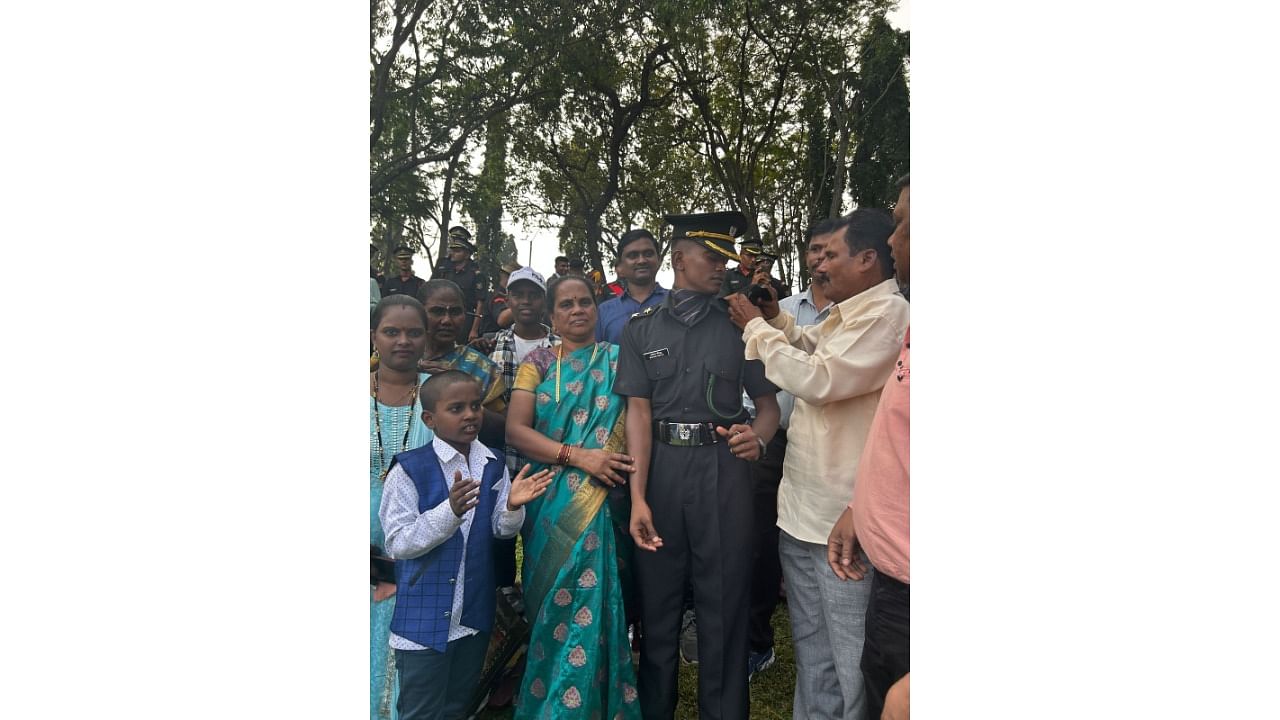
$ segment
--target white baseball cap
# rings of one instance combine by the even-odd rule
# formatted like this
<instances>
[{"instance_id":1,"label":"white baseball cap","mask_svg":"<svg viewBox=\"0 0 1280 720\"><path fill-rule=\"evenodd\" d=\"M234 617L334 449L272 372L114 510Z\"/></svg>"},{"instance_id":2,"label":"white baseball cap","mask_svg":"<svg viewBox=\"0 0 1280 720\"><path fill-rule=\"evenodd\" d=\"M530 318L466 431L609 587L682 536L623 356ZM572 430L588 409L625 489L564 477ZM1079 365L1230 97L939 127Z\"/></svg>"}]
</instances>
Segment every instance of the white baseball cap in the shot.
<instances>
[{"instance_id":1,"label":"white baseball cap","mask_svg":"<svg viewBox=\"0 0 1280 720\"><path fill-rule=\"evenodd\" d=\"M510 273L507 283L507 288L510 289L517 281L527 281L536 284L545 294L546 288L546 284L543 276L531 267L522 267Z\"/></svg>"}]
</instances>

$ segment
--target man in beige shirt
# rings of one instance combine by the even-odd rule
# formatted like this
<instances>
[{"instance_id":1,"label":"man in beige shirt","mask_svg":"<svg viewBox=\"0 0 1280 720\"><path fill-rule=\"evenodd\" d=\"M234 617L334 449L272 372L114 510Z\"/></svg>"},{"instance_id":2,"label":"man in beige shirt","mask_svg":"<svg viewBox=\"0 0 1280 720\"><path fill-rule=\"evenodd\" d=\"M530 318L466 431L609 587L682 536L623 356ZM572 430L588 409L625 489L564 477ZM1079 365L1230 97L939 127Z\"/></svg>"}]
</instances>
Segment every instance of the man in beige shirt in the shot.
<instances>
[{"instance_id":1,"label":"man in beige shirt","mask_svg":"<svg viewBox=\"0 0 1280 720\"><path fill-rule=\"evenodd\" d=\"M829 571L825 542L835 522L852 497L857 467L884 382L893 368L909 319L909 306L898 290L887 240L894 229L890 214L880 209L860 209L841 218L821 222L810 235L824 240L823 256L814 276L825 279L827 298L835 303L825 321L802 329L772 301L757 308L741 295L728 298L731 319L744 330L745 357L763 361L767 378L796 397L778 496L779 551L787 590L797 668L793 717L863 720L867 707L859 664L863 641L863 629L871 579L844 583Z\"/></svg>"}]
</instances>

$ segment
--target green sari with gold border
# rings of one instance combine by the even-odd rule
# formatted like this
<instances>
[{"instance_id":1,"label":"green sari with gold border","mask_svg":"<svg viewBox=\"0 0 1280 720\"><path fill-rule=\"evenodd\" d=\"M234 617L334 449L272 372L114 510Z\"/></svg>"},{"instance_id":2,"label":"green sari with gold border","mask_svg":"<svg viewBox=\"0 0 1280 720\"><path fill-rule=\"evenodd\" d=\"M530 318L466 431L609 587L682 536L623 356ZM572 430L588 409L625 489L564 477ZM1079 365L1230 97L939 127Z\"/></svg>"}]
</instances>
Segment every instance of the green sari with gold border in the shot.
<instances>
[{"instance_id":1,"label":"green sari with gold border","mask_svg":"<svg viewBox=\"0 0 1280 720\"><path fill-rule=\"evenodd\" d=\"M524 550L522 574L526 612L532 624L526 668L515 716L519 720L554 718L640 718L635 675L628 639L618 567L618 542L605 489L576 467L550 466L556 475L544 496L528 504L522 536ZM519 368L514 389L535 394L534 429L550 439L576 447L622 451L626 399L611 393L619 348L602 341L559 357L560 346L533 350ZM548 465L533 462L535 471Z\"/></svg>"}]
</instances>

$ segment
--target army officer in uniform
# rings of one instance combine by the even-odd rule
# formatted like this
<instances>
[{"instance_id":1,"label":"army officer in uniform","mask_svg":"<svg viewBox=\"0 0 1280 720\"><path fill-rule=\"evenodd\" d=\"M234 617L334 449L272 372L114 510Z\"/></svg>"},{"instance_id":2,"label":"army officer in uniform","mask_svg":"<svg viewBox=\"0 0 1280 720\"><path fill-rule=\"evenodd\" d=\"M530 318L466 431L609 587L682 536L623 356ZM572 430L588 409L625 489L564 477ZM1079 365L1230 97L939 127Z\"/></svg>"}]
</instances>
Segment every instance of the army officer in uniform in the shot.
<instances>
[{"instance_id":1,"label":"army officer in uniform","mask_svg":"<svg viewBox=\"0 0 1280 720\"><path fill-rule=\"evenodd\" d=\"M475 248L471 241L471 233L461 226L454 226L448 230L447 257L443 258L432 275L433 280L440 279L449 280L456 284L461 291L465 315L458 332L460 342L470 342L478 337L481 326L485 320L483 307L485 303L487 286L486 279L479 266L472 258Z\"/></svg>"},{"instance_id":2,"label":"army officer in uniform","mask_svg":"<svg viewBox=\"0 0 1280 720\"><path fill-rule=\"evenodd\" d=\"M725 271L720 292L722 297L746 290L752 283L757 257L762 250L762 242L757 238L748 238L741 241L738 266L734 269Z\"/></svg>"},{"instance_id":3,"label":"army officer in uniform","mask_svg":"<svg viewBox=\"0 0 1280 720\"><path fill-rule=\"evenodd\" d=\"M762 363L745 360L742 337L728 317L725 301L719 297L727 259L735 259L734 240L746 223L740 212L667 217L673 228L674 287L662 303L634 315L623 330L614 392L627 397L626 440L637 467L631 478L631 533L639 549L636 556L644 634L638 681L643 717L672 719L677 701L677 643L686 580L691 581L698 624L699 718L741 720L748 718L748 620L753 502L749 463L759 458L776 431L779 417L775 386L766 379ZM742 403L743 388L758 408L754 424Z\"/></svg>"}]
</instances>

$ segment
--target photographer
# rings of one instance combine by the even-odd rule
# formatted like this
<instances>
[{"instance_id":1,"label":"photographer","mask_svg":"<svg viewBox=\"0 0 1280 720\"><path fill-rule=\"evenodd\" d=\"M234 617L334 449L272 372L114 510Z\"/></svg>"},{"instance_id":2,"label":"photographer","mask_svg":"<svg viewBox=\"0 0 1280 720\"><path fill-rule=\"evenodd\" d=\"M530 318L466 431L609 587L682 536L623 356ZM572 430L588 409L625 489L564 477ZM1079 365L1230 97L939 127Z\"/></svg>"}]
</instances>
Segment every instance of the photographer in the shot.
<instances>
[{"instance_id":1,"label":"photographer","mask_svg":"<svg viewBox=\"0 0 1280 720\"><path fill-rule=\"evenodd\" d=\"M893 263L887 241L893 229L892 217L884 210L862 208L841 218L822 221L810 234L823 249L813 275L833 304L825 321L801 328L790 314L779 311L774 291L757 306L741 293L727 297L731 322L743 330L746 359L763 361L767 379L796 397L778 496L779 553L787 592L796 661L795 717L863 718L867 702L858 665L864 639L863 622L870 596L871 578L843 583L827 566L827 536L853 494L858 464L880 393L894 365L908 325L910 311L893 278Z\"/></svg>"},{"instance_id":2,"label":"photographer","mask_svg":"<svg viewBox=\"0 0 1280 720\"><path fill-rule=\"evenodd\" d=\"M778 493L787 451L787 431L796 399L789 393L781 389L777 394L780 416L778 431L767 447L765 456L753 465L751 474L754 496L751 603L749 629L750 654L749 658L751 679L772 666L776 658L772 618L779 602L782 574L779 556ZM796 325L800 327L819 324L826 319L833 304L825 296L825 281L815 275L810 287L799 293L780 300L777 305L794 318ZM811 238L805 250L804 260L812 276L823 259L822 238ZM748 291L748 299L760 297L760 302L767 302L771 297L768 288L771 284L759 282ZM759 271L769 253L762 253L756 276L758 281L764 278Z\"/></svg>"},{"instance_id":3,"label":"photographer","mask_svg":"<svg viewBox=\"0 0 1280 720\"><path fill-rule=\"evenodd\" d=\"M766 249L758 254L753 275L752 284L759 287L768 286L772 287L776 298L780 300L790 296L791 292L788 286L772 276L771 271L779 256L776 252ZM757 296L754 291L748 291L748 297L753 299ZM761 300L769 296L767 292L760 296Z\"/></svg>"},{"instance_id":4,"label":"photographer","mask_svg":"<svg viewBox=\"0 0 1280 720\"><path fill-rule=\"evenodd\" d=\"M725 270L722 282L720 297L726 297L735 293L746 292L753 285L753 274L756 268L756 256L763 250L761 241L755 237L749 237L740 241L738 257L740 263L734 268Z\"/></svg>"}]
</instances>

